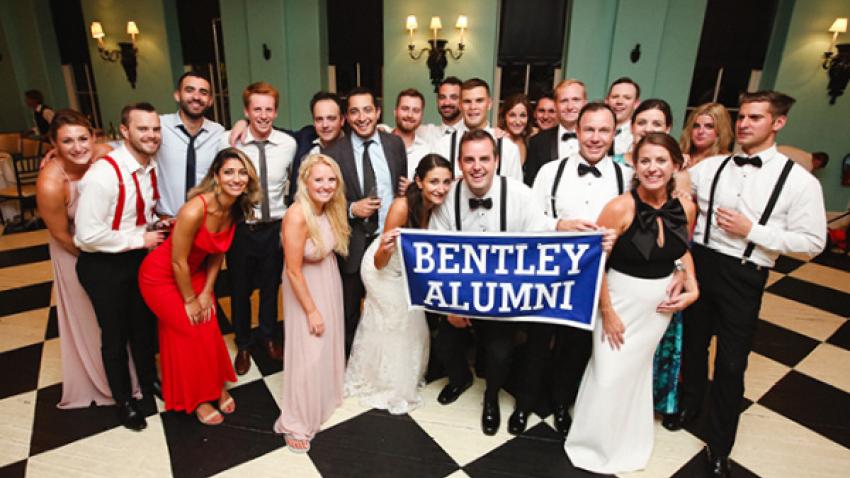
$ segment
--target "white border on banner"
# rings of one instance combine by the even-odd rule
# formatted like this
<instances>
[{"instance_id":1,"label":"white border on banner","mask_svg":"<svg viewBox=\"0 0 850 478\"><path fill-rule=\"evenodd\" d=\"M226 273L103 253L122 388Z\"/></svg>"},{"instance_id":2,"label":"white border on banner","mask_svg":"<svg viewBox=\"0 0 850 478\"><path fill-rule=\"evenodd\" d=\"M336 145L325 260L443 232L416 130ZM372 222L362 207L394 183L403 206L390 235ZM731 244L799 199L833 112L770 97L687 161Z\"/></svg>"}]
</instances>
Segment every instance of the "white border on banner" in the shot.
<instances>
[{"instance_id":1,"label":"white border on banner","mask_svg":"<svg viewBox=\"0 0 850 478\"><path fill-rule=\"evenodd\" d=\"M527 316L504 318L497 318L464 314L463 317L474 319L508 322L525 322L546 323L572 327L587 330L593 330L595 326L598 310L601 284L607 257L607 253L603 250L601 255L594 294L593 307L590 323L586 325L579 323L538 316ZM429 235L444 235L462 237L564 237L603 236L604 231L559 231L537 232L479 232L475 233L452 231L441 231L420 229L400 228L400 234L411 233ZM402 249L400 235L396 245L396 253L400 255L401 269L408 306L408 311L415 310L423 310L434 313L445 315L445 311L431 309L424 306L412 305L404 255Z\"/></svg>"}]
</instances>

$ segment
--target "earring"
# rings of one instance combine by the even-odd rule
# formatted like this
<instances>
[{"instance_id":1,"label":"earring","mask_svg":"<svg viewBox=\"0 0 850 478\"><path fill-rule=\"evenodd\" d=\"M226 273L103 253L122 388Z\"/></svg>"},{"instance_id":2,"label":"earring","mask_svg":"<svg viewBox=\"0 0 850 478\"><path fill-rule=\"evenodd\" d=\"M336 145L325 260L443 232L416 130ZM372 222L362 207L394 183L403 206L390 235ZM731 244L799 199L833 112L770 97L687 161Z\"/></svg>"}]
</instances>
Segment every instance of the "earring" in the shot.
<instances>
[{"instance_id":1,"label":"earring","mask_svg":"<svg viewBox=\"0 0 850 478\"><path fill-rule=\"evenodd\" d=\"M217 180L213 179L213 186L214 192L217 196L218 195L221 193L221 187Z\"/></svg>"}]
</instances>

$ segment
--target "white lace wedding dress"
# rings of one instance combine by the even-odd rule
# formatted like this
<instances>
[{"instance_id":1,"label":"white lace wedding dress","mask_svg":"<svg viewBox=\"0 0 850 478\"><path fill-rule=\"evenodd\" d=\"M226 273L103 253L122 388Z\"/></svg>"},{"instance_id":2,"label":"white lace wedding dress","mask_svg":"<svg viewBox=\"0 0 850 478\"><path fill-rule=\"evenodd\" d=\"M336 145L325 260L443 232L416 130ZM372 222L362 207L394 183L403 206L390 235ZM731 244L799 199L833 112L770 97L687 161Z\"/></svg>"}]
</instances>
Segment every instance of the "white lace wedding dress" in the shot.
<instances>
[{"instance_id":1,"label":"white lace wedding dress","mask_svg":"<svg viewBox=\"0 0 850 478\"><path fill-rule=\"evenodd\" d=\"M429 343L429 331L423 311L408 311L404 281L401 272L401 262L396 252L392 255L387 265L381 270L375 269L374 256L380 241L375 239L365 253L361 267L361 275L366 291L363 313L356 332L345 376L345 395L359 397L364 406L386 410L392 414L403 414L411 411L421 404L420 388L424 385L424 374L428 363Z\"/></svg>"}]
</instances>

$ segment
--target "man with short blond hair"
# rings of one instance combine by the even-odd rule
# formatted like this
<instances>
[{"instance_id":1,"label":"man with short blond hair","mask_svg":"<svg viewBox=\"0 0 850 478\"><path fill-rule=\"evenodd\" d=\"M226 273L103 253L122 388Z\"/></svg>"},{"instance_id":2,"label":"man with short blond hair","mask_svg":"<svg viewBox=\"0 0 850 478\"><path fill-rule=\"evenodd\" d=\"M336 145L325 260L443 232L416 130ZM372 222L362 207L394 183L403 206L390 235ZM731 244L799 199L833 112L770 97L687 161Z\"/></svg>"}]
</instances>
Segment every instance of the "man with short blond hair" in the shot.
<instances>
[{"instance_id":1,"label":"man with short blond hair","mask_svg":"<svg viewBox=\"0 0 850 478\"><path fill-rule=\"evenodd\" d=\"M629 77L621 77L612 82L604 102L609 105L615 113L616 119L616 125L613 149L613 154L624 154L631 149L633 142L633 136L631 130L631 122L632 116L636 108L640 103L640 85Z\"/></svg>"},{"instance_id":2,"label":"man with short blond hair","mask_svg":"<svg viewBox=\"0 0 850 478\"><path fill-rule=\"evenodd\" d=\"M227 253L227 264L231 279L231 319L235 332L235 341L238 349L234 362L235 371L240 375L247 373L251 364L249 349L253 342L251 327L251 293L258 288L260 298L258 316L259 338L266 353L274 360L282 360L283 354L278 335L278 294L283 264L283 252L280 238L281 220L286 210L285 198L288 192L290 171L297 148L295 140L286 133L274 129L273 124L278 114L279 93L270 83L256 82L245 88L242 95L245 115L248 120L248 128L243 138L234 145L252 161L257 172L263 196L261 204L257 206L253 220L237 224L232 244ZM221 136L221 148L228 147L228 134Z\"/></svg>"}]
</instances>

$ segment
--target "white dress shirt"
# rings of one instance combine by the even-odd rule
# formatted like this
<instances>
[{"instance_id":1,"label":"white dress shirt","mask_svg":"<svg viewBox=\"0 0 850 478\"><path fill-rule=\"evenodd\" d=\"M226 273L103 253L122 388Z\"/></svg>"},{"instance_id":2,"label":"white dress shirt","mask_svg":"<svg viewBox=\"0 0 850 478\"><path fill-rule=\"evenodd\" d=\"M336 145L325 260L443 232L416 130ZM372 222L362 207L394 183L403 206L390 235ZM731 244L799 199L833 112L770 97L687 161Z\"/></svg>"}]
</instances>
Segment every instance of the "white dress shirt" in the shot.
<instances>
[{"instance_id":1,"label":"white dress shirt","mask_svg":"<svg viewBox=\"0 0 850 478\"><path fill-rule=\"evenodd\" d=\"M160 115L162 138L162 143L156 157L161 179L159 187L161 197L156 208L158 213L170 216L175 216L185 201L186 157L189 138L178 126L183 124L178 113ZM221 125L205 118L194 144L196 153L195 184L199 184L207 172L216 154L221 150L222 136L225 131Z\"/></svg>"},{"instance_id":2,"label":"white dress shirt","mask_svg":"<svg viewBox=\"0 0 850 478\"><path fill-rule=\"evenodd\" d=\"M430 154L433 148L432 143L428 141L425 137L419 134L418 129L414 136L414 140L410 147L406 147L408 171L407 172L408 178L412 180L414 177L416 168L421 160L425 155Z\"/></svg>"},{"instance_id":3,"label":"white dress shirt","mask_svg":"<svg viewBox=\"0 0 850 478\"><path fill-rule=\"evenodd\" d=\"M500 160L501 164L500 173L503 176L509 177L521 182L523 178L522 164L518 147L509 138L503 138L502 143L502 148ZM460 162L458 159L460 152L460 142L462 137L468 130L462 122L457 130L455 137L455 159L450 158L452 146L452 134L446 135L437 142L434 146L434 153L439 154L455 164L455 177L461 177ZM498 142L493 129L489 127L482 128L493 137L494 141Z\"/></svg>"},{"instance_id":4,"label":"white dress shirt","mask_svg":"<svg viewBox=\"0 0 850 478\"><path fill-rule=\"evenodd\" d=\"M571 138L566 141L561 140L564 133L569 132L559 123L557 136L558 146L558 158L560 159L568 157L579 152L579 142L577 138ZM571 131L571 133L576 133L576 131Z\"/></svg>"},{"instance_id":5,"label":"white dress shirt","mask_svg":"<svg viewBox=\"0 0 850 478\"><path fill-rule=\"evenodd\" d=\"M558 221L544 214L540 198L525 184L510 178L506 178L507 188L506 232L528 232L555 231ZM501 179L497 174L493 180L490 190L482 198L491 198L493 202L492 208L486 209L482 207L472 210L469 206L469 199L475 197L468 188L465 182L461 181L460 192L460 211L462 216L461 223L464 232L500 232L501 190ZM452 186L444 202L435 209L429 222L429 229L441 231L456 231L455 204L458 187L457 180Z\"/></svg>"},{"instance_id":6,"label":"white dress shirt","mask_svg":"<svg viewBox=\"0 0 850 478\"><path fill-rule=\"evenodd\" d=\"M439 124L421 124L417 129L416 134L424 139L431 144L435 144L443 137L449 135L456 130L463 126L462 118L459 116L457 121L451 125L442 122Z\"/></svg>"},{"instance_id":7,"label":"white dress shirt","mask_svg":"<svg viewBox=\"0 0 850 478\"><path fill-rule=\"evenodd\" d=\"M616 126L614 141L614 154L624 154L630 150L633 144L633 136L631 130L631 121L629 120L622 124Z\"/></svg>"},{"instance_id":8,"label":"white dress shirt","mask_svg":"<svg viewBox=\"0 0 850 478\"><path fill-rule=\"evenodd\" d=\"M555 196L555 203L558 219L579 219L596 222L600 213L609 201L620 194L613 160L608 155L595 165L602 175L598 178L591 173L579 177L578 170L579 164L590 164L579 154L574 154L567 159ZM535 179L533 189L536 194L545 200L544 208L547 215L552 215L552 188L560 160L549 162L542 166ZM621 167L624 192L629 190L633 172L631 168Z\"/></svg>"},{"instance_id":9,"label":"white dress shirt","mask_svg":"<svg viewBox=\"0 0 850 478\"><path fill-rule=\"evenodd\" d=\"M286 209L284 200L289 188L289 174L297 149L296 141L289 135L281 131L272 129L265 146L265 151L267 166L267 181L269 196L269 206L270 220L276 220L281 219ZM236 148L246 154L252 162L256 171L258 179L260 179L260 157L258 145L252 144L255 140L249 128L245 135L245 141L237 143ZM229 147L229 131L221 136L221 149ZM259 204L255 209L255 220L262 220L262 208Z\"/></svg>"},{"instance_id":10,"label":"white dress shirt","mask_svg":"<svg viewBox=\"0 0 850 478\"><path fill-rule=\"evenodd\" d=\"M742 257L749 241L756 245L750 258L751 262L764 267L772 267L778 255L788 253L801 253L813 256L823 251L826 239L826 217L821 186L817 179L797 164L792 168L767 223L763 226L758 223L788 158L777 150L775 145L753 155L761 158L763 165L759 168L749 165L738 166L731 159L721 173L717 185L714 199L709 247L721 253L734 257ZM706 216L712 182L720 165L727 156L715 156L704 160L688 170L699 210L693 242L703 245L706 226ZM740 212L754 224L747 238L728 234L716 225L716 208L732 209Z\"/></svg>"},{"instance_id":11,"label":"white dress shirt","mask_svg":"<svg viewBox=\"0 0 850 478\"><path fill-rule=\"evenodd\" d=\"M125 147L121 147L110 152L109 156L116 162L122 175L125 195L120 223L117 231L112 228L119 192L118 179L114 168L105 160L99 160L93 163L78 184L79 197L75 218L75 229L74 244L83 251L92 252L119 253L144 247L145 225L137 225L136 188L131 174L135 171L145 206L145 218L148 223L155 222L152 178L152 172L158 168L153 160L145 167L136 160Z\"/></svg>"}]
</instances>

